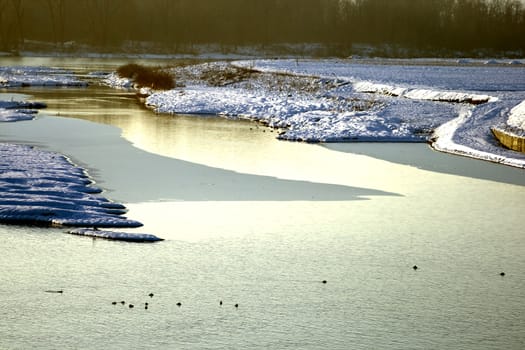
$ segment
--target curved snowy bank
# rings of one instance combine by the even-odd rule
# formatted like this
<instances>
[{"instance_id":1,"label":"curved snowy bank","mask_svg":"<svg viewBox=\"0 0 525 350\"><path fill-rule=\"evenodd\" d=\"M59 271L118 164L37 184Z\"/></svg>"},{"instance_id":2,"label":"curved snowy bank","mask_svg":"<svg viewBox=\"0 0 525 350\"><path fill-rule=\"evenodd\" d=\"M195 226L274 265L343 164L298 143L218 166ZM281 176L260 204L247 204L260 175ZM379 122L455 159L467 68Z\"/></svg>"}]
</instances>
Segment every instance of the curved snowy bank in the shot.
<instances>
[{"instance_id":1,"label":"curved snowy bank","mask_svg":"<svg viewBox=\"0 0 525 350\"><path fill-rule=\"evenodd\" d=\"M0 87L5 88L37 86L58 87L84 87L88 85L87 82L82 81L74 77L73 73L66 70L46 67L40 67L20 66L18 67L0 67Z\"/></svg>"},{"instance_id":2,"label":"curved snowy bank","mask_svg":"<svg viewBox=\"0 0 525 350\"><path fill-rule=\"evenodd\" d=\"M81 168L75 166L65 157L51 152L40 150L30 146L0 143L0 223L70 226L129 227L138 227L143 225L139 222L127 219L121 215L125 213L125 206L112 202L99 195L101 189L92 186L92 182Z\"/></svg>"},{"instance_id":3,"label":"curved snowy bank","mask_svg":"<svg viewBox=\"0 0 525 350\"><path fill-rule=\"evenodd\" d=\"M507 154L503 155L499 153L482 151L469 146L457 143L454 139L456 131L472 117L472 111L465 108L458 117L438 127L434 132L432 146L435 150L454 154L493 162L525 169L525 157L517 155L513 157Z\"/></svg>"},{"instance_id":4,"label":"curved snowy bank","mask_svg":"<svg viewBox=\"0 0 525 350\"><path fill-rule=\"evenodd\" d=\"M462 92L448 91L444 91L428 89L413 89L402 87L364 81L354 82L354 87L355 91L365 93L377 93L397 97L402 97L417 100L424 100L440 102L463 103L473 104L475 105L490 102L495 102L499 98L483 94L477 94Z\"/></svg>"}]
</instances>

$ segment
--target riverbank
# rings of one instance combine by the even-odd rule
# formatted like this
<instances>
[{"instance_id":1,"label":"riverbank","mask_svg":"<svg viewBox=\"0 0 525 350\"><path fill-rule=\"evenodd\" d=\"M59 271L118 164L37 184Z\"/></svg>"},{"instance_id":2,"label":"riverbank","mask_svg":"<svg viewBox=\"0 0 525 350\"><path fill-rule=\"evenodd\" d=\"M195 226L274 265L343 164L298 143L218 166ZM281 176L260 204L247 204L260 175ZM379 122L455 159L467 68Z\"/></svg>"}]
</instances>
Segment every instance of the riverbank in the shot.
<instances>
[{"instance_id":1,"label":"riverbank","mask_svg":"<svg viewBox=\"0 0 525 350\"><path fill-rule=\"evenodd\" d=\"M311 142L431 142L437 150L504 164L521 168L525 168L525 155L510 151L501 146L490 131L492 127L507 123L510 109L525 100L525 68L520 66L481 66L464 63L434 65L403 62L364 63L359 60L254 60L250 61L214 62L166 69L175 77L178 88L161 92L142 89L141 94L146 95L145 104L159 113L180 113L198 115L219 115L224 117L255 120L279 131L278 139ZM104 82L110 86L130 88L133 83L112 73Z\"/></svg>"},{"instance_id":2,"label":"riverbank","mask_svg":"<svg viewBox=\"0 0 525 350\"><path fill-rule=\"evenodd\" d=\"M7 224L54 226L126 227L138 227L143 225L139 222L128 219L122 216L126 211L124 206L110 201L100 195L102 189L95 187L83 169L75 166L65 157L54 153L41 150L32 146L0 143L0 155L3 160L0 166L0 223Z\"/></svg>"}]
</instances>

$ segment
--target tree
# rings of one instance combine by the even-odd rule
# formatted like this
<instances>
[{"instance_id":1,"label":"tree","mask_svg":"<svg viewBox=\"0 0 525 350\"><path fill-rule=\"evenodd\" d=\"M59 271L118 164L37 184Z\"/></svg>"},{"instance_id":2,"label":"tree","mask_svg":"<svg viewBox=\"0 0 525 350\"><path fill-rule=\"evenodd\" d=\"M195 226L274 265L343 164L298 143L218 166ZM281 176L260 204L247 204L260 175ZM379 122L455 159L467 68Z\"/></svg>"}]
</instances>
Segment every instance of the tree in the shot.
<instances>
[{"instance_id":1,"label":"tree","mask_svg":"<svg viewBox=\"0 0 525 350\"><path fill-rule=\"evenodd\" d=\"M47 9L48 9L50 16L51 23L53 35L53 40L56 45L61 45L64 43L65 11L65 0L46 0Z\"/></svg>"}]
</instances>

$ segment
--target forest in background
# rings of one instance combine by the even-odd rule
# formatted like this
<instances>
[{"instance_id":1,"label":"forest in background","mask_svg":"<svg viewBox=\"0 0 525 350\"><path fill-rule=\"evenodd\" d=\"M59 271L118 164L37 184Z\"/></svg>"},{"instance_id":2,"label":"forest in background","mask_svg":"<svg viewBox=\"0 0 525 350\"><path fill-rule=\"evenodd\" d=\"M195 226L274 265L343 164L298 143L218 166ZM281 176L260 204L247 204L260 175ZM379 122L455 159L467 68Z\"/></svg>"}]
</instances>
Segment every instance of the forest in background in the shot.
<instances>
[{"instance_id":1,"label":"forest in background","mask_svg":"<svg viewBox=\"0 0 525 350\"><path fill-rule=\"evenodd\" d=\"M74 50L83 45L103 51L141 50L141 43L151 43L169 53L187 52L195 45L216 44L225 51L241 46L256 46L262 49L277 44L316 44L325 48L328 54L350 54L356 45L386 46L421 52L470 52L481 49L491 53L512 52L522 55L525 50L525 7L521 0L146 0L0 0L0 51L15 52L26 49L31 42L49 42L49 50Z\"/></svg>"}]
</instances>

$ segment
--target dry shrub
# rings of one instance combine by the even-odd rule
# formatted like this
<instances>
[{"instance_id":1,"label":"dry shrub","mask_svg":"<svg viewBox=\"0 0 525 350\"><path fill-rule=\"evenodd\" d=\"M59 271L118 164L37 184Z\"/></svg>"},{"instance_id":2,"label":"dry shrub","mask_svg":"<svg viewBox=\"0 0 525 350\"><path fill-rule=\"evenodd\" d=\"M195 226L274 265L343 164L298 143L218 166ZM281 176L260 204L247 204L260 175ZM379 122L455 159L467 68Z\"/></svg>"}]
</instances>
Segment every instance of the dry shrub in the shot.
<instances>
[{"instance_id":1,"label":"dry shrub","mask_svg":"<svg viewBox=\"0 0 525 350\"><path fill-rule=\"evenodd\" d=\"M159 67L149 67L132 63L121 66L117 69L117 73L120 77L132 79L139 87L148 87L157 90L167 90L175 88L175 82L173 77L170 73L163 70Z\"/></svg>"}]
</instances>

